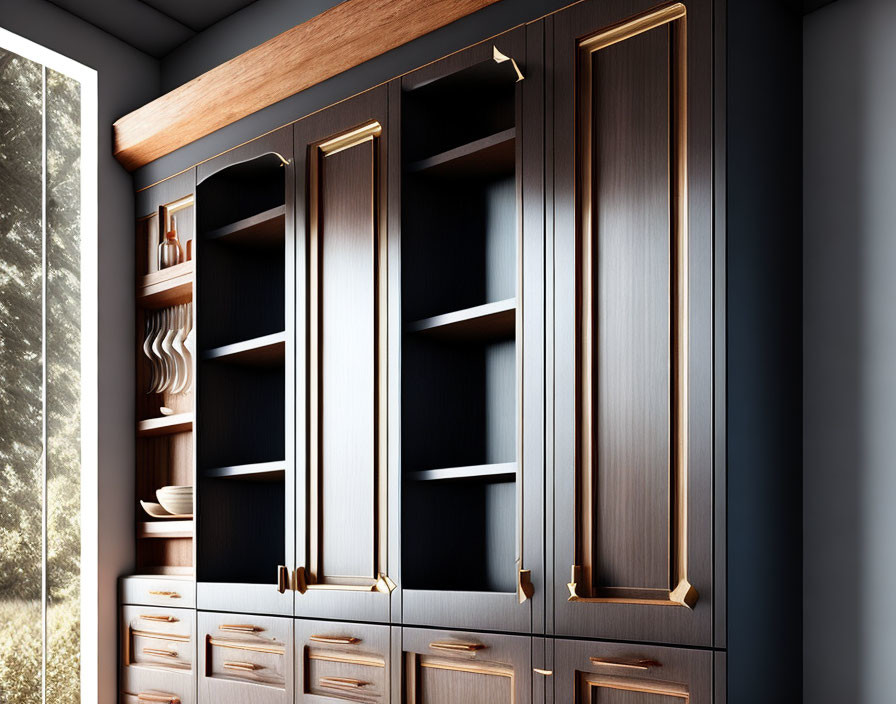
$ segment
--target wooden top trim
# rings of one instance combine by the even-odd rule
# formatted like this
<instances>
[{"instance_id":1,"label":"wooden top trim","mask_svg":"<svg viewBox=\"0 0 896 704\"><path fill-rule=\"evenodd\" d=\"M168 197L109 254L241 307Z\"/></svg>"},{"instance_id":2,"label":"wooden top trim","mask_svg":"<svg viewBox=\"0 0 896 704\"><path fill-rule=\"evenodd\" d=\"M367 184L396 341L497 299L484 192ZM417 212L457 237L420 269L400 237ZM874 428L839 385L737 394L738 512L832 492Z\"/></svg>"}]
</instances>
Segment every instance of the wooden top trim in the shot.
<instances>
[{"instance_id":1,"label":"wooden top trim","mask_svg":"<svg viewBox=\"0 0 896 704\"><path fill-rule=\"evenodd\" d=\"M129 170L133 170L264 108L496 2L496 0L346 0L340 4L213 69L121 118L113 125L115 157Z\"/></svg>"}]
</instances>

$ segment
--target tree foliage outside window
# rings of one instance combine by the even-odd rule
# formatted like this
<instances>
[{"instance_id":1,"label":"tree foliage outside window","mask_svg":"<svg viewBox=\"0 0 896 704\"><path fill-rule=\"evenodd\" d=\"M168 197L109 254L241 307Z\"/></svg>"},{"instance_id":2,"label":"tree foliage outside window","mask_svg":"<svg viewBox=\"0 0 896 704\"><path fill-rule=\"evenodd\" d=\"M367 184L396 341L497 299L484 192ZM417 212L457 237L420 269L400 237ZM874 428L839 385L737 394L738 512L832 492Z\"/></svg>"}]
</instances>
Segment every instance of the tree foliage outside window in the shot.
<instances>
[{"instance_id":1,"label":"tree foliage outside window","mask_svg":"<svg viewBox=\"0 0 896 704\"><path fill-rule=\"evenodd\" d=\"M80 543L80 387L81 89L78 81L0 47L0 704L74 703L79 701Z\"/></svg>"}]
</instances>

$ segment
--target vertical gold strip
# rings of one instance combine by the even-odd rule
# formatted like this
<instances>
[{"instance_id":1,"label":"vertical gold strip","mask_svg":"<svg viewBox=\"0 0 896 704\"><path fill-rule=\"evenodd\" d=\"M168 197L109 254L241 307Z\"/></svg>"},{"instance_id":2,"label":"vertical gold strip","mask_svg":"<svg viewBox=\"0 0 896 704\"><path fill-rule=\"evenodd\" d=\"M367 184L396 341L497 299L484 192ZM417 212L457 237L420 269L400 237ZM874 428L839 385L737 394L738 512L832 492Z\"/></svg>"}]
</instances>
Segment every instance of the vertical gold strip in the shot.
<instances>
[{"instance_id":1,"label":"vertical gold strip","mask_svg":"<svg viewBox=\"0 0 896 704\"><path fill-rule=\"evenodd\" d=\"M580 213L580 235L578 245L582 269L578 293L580 341L578 356L579 382L579 409L580 421L578 425L580 458L577 472L579 481L577 507L580 540L576 557L581 569L578 576L586 596L591 596L593 587L592 566L594 561L592 536L593 526L593 430L595 420L593 416L593 342L595 331L593 327L593 292L594 270L593 265L592 158L593 154L592 137L593 116L592 77L593 66L592 51L582 44L579 51L580 99L579 111L580 121L578 127L581 149L577 165L580 190L577 196Z\"/></svg>"},{"instance_id":2,"label":"vertical gold strip","mask_svg":"<svg viewBox=\"0 0 896 704\"><path fill-rule=\"evenodd\" d=\"M381 148L381 133L373 141L373 178L372 205L376 230L374 234L376 270L374 280L378 309L376 313L376 347L375 352L377 363L375 382L375 391L378 408L375 417L376 446L375 503L374 512L376 543L373 570L375 579L381 574L387 574L388 534L388 365L389 358L388 339L388 263L387 210L379 205L384 201L382 189L388 176L386 159ZM382 180L378 178L382 174Z\"/></svg>"},{"instance_id":3,"label":"vertical gold strip","mask_svg":"<svg viewBox=\"0 0 896 704\"><path fill-rule=\"evenodd\" d=\"M687 540L688 432L689 298L689 265L687 134L687 48L686 16L671 24L673 55L673 89L675 132L675 171L672 183L674 209L675 275L676 288L674 300L675 310L674 339L675 397L674 419L675 463L674 471L675 503L673 508L675 517L674 533L676 561L672 589L687 578Z\"/></svg>"}]
</instances>

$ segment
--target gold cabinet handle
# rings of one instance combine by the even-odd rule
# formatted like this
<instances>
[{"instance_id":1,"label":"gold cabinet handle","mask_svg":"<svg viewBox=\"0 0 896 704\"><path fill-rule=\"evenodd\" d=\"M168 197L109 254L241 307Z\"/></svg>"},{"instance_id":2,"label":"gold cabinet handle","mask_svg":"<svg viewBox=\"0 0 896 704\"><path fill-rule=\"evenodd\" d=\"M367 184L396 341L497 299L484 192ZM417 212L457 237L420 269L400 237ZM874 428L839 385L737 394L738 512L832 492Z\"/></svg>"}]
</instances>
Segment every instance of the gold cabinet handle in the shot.
<instances>
[{"instance_id":1,"label":"gold cabinet handle","mask_svg":"<svg viewBox=\"0 0 896 704\"><path fill-rule=\"evenodd\" d=\"M290 588L290 577L288 568L283 565L278 565L278 592L282 594Z\"/></svg>"},{"instance_id":2,"label":"gold cabinet handle","mask_svg":"<svg viewBox=\"0 0 896 704\"><path fill-rule=\"evenodd\" d=\"M248 624L225 624L219 626L219 630L223 631L247 633L253 633L264 629Z\"/></svg>"},{"instance_id":3,"label":"gold cabinet handle","mask_svg":"<svg viewBox=\"0 0 896 704\"><path fill-rule=\"evenodd\" d=\"M333 636L313 634L309 636L309 640L323 643L347 645L354 645L360 643L361 639L349 636Z\"/></svg>"},{"instance_id":4,"label":"gold cabinet handle","mask_svg":"<svg viewBox=\"0 0 896 704\"><path fill-rule=\"evenodd\" d=\"M662 667L661 663L648 659L637 659L596 657L590 657L591 664L600 665L630 669L645 671L655 667Z\"/></svg>"},{"instance_id":5,"label":"gold cabinet handle","mask_svg":"<svg viewBox=\"0 0 896 704\"><path fill-rule=\"evenodd\" d=\"M173 616L169 615L143 614L138 617L142 620L160 622L175 623L179 621L179 619Z\"/></svg>"},{"instance_id":6,"label":"gold cabinet handle","mask_svg":"<svg viewBox=\"0 0 896 704\"><path fill-rule=\"evenodd\" d=\"M177 651L159 649L151 648L145 648L141 651L146 655L152 655L161 657L176 658L178 655Z\"/></svg>"},{"instance_id":7,"label":"gold cabinet handle","mask_svg":"<svg viewBox=\"0 0 896 704\"><path fill-rule=\"evenodd\" d=\"M262 667L253 663L237 661L230 661L222 663L225 669L247 672L251 672L261 668Z\"/></svg>"},{"instance_id":8,"label":"gold cabinet handle","mask_svg":"<svg viewBox=\"0 0 896 704\"><path fill-rule=\"evenodd\" d=\"M180 598L180 594L172 591L167 591L151 590L147 593L152 596L158 596L167 597L172 599L176 599Z\"/></svg>"},{"instance_id":9,"label":"gold cabinet handle","mask_svg":"<svg viewBox=\"0 0 896 704\"><path fill-rule=\"evenodd\" d=\"M327 688L344 689L359 689L367 686L371 683L360 680L351 678L329 676L331 677L321 677L319 681L319 686Z\"/></svg>"},{"instance_id":10,"label":"gold cabinet handle","mask_svg":"<svg viewBox=\"0 0 896 704\"><path fill-rule=\"evenodd\" d=\"M538 668L533 668L533 672L546 677L554 675L552 670L550 670Z\"/></svg>"},{"instance_id":11,"label":"gold cabinet handle","mask_svg":"<svg viewBox=\"0 0 896 704\"><path fill-rule=\"evenodd\" d=\"M487 648L485 644L477 643L449 642L434 642L429 644L430 649L458 652L475 652Z\"/></svg>"},{"instance_id":12,"label":"gold cabinet handle","mask_svg":"<svg viewBox=\"0 0 896 704\"><path fill-rule=\"evenodd\" d=\"M137 698L138 702L150 702L154 704L181 704L180 698L175 695L142 692L137 694Z\"/></svg>"}]
</instances>

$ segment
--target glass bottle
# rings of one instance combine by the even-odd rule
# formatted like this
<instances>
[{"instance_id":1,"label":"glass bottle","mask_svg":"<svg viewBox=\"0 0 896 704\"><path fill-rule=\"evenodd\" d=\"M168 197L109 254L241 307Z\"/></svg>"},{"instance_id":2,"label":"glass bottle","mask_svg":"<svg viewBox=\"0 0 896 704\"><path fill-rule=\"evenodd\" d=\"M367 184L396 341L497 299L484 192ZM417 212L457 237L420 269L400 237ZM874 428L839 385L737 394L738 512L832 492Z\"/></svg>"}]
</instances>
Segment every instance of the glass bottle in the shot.
<instances>
[{"instance_id":1,"label":"glass bottle","mask_svg":"<svg viewBox=\"0 0 896 704\"><path fill-rule=\"evenodd\" d=\"M159 246L159 269L168 268L184 261L184 252L181 244L179 241L176 228L176 217L172 215L170 231L166 232L164 241Z\"/></svg>"}]
</instances>

